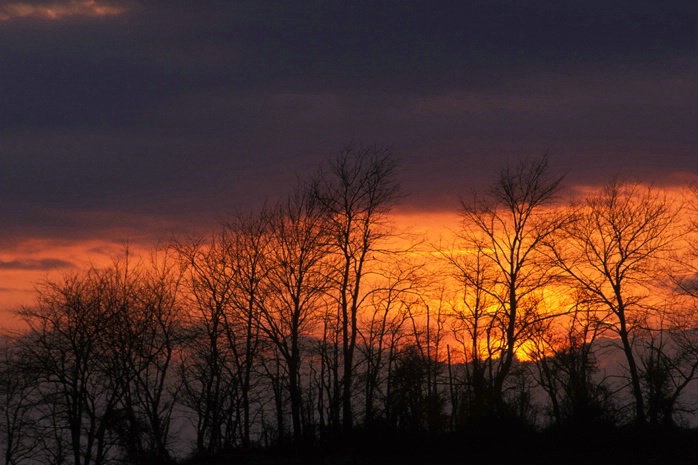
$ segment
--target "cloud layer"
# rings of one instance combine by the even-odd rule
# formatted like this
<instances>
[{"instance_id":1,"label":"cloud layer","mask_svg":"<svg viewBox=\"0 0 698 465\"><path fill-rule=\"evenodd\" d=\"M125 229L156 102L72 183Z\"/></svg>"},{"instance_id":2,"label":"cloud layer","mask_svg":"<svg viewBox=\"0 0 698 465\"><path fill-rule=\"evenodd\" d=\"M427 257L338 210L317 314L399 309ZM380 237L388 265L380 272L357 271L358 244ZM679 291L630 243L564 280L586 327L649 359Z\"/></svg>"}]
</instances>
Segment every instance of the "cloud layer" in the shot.
<instances>
[{"instance_id":1,"label":"cloud layer","mask_svg":"<svg viewBox=\"0 0 698 465\"><path fill-rule=\"evenodd\" d=\"M554 168L567 173L569 183L595 183L619 172L669 184L698 172L696 121L698 104L696 23L698 16L695 2L682 0L663 4L641 1L444 1L333 2L145 0L138 1L0 1L0 213L5 268L50 266L39 257L11 256L23 241L34 239L76 242L97 239L115 243L126 238L145 242L166 236L171 231L206 230L231 211L251 208L286 193L297 180L351 140L390 145L400 153L406 198L402 209L413 211L449 211L456 208L458 195L483 182L508 159L551 151Z\"/></svg>"}]
</instances>

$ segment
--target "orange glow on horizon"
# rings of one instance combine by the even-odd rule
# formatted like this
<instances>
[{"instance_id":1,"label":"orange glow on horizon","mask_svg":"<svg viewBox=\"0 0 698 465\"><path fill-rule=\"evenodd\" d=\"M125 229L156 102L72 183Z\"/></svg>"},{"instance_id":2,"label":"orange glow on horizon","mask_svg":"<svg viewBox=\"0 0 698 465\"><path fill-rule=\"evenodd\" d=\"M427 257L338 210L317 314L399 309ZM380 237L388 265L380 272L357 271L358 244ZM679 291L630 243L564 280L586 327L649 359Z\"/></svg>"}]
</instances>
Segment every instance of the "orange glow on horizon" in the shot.
<instances>
[{"instance_id":1,"label":"orange glow on horizon","mask_svg":"<svg viewBox=\"0 0 698 465\"><path fill-rule=\"evenodd\" d=\"M110 264L123 250L124 243L96 237L88 240L20 239L17 243L0 250L0 328L8 321L12 311L22 305L32 305L36 297L35 285L47 279L59 279L67 273L83 270L92 265L99 267ZM387 224L397 235L397 239L387 244L389 248L399 249L406 245L412 247L411 252L417 261L423 262L427 274L436 278L437 284L445 285L449 299L457 298L458 288L449 284L450 278L444 278L438 268L442 252L468 254L467 250L456 249L458 242L457 234L461 226L461 218L457 207L450 210L437 209L425 211L396 208L387 219ZM146 257L156 244L147 244L148 227L154 228L153 221L138 221L135 225L140 228L141 236L136 244L131 244L130 248L134 253ZM656 189L671 200L680 203L688 197L686 187L670 186ZM563 295L552 289L553 295L547 295L546 299L556 312L566 306ZM579 186L572 186L580 198L598 191L598 186ZM523 346L516 349L519 360L529 360L529 347ZM176 228L176 223L157 224L157 230ZM128 237L127 230L119 230L118 233L110 232L110 237ZM134 227L133 221L125 221L129 229ZM425 294L424 299L433 299Z\"/></svg>"},{"instance_id":2,"label":"orange glow on horizon","mask_svg":"<svg viewBox=\"0 0 698 465\"><path fill-rule=\"evenodd\" d=\"M60 280L62 276L94 266L99 267L108 265L123 252L124 244L94 239L77 242L62 240L32 239L22 241L11 251L0 251L0 322L0 330L9 326L15 326L19 321L14 318L13 312L22 306L34 304L36 296L36 285L46 280ZM149 249L141 245L129 244L129 250L144 256Z\"/></svg>"},{"instance_id":3,"label":"orange glow on horizon","mask_svg":"<svg viewBox=\"0 0 698 465\"><path fill-rule=\"evenodd\" d=\"M451 231L458 227L460 221L460 217L458 211L406 211L398 210L390 214L390 219L395 225L398 231L402 231L406 230L410 233L417 234L422 234L430 236L437 236L441 234L446 234L450 235Z\"/></svg>"},{"instance_id":4,"label":"orange glow on horizon","mask_svg":"<svg viewBox=\"0 0 698 465\"><path fill-rule=\"evenodd\" d=\"M41 5L36 5L25 2L12 2L6 5L0 7L0 21L6 21L18 18L31 17L54 21L73 16L101 17L118 15L128 11L126 7L121 6L107 5L96 0L70 0L65 2L56 1Z\"/></svg>"}]
</instances>

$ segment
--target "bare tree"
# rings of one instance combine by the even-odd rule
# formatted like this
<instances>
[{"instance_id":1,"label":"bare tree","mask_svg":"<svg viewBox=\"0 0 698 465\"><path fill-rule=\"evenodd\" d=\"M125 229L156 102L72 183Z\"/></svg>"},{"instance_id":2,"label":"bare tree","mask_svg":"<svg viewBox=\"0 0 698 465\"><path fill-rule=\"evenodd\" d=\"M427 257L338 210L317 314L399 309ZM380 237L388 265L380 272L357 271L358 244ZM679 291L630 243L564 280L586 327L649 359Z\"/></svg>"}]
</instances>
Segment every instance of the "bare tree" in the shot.
<instances>
[{"instance_id":1,"label":"bare tree","mask_svg":"<svg viewBox=\"0 0 698 465\"><path fill-rule=\"evenodd\" d=\"M189 291L190 304L195 310L191 328L194 333L182 367L182 372L189 406L197 413L197 453L210 455L240 443L244 447L249 447L251 438L253 373L260 341L259 317L258 312L264 298L263 290L267 272L266 257L268 253L270 213L265 208L257 213L236 215L224 224L222 230L208 238L200 238L173 244L186 270L186 285Z\"/></svg>"},{"instance_id":2,"label":"bare tree","mask_svg":"<svg viewBox=\"0 0 698 465\"><path fill-rule=\"evenodd\" d=\"M60 443L50 446L57 449L65 447L70 451L74 465L100 464L105 462L111 445L107 432L109 424L108 419L117 406L122 394L112 383L109 374L102 369L108 356L106 349L109 345L105 338L112 320L112 311L108 304L110 290L99 271L93 268L84 273L78 273L68 276L61 282L46 282L39 290L38 302L35 306L23 308L20 313L30 329L25 341L23 357L32 364L39 375L38 383L46 406L51 413L51 421L58 428L56 437ZM63 444L61 430L67 433L69 443Z\"/></svg>"},{"instance_id":3,"label":"bare tree","mask_svg":"<svg viewBox=\"0 0 698 465\"><path fill-rule=\"evenodd\" d=\"M550 401L549 413L554 424L584 429L603 424L611 424L616 420L611 399L611 391L606 381L606 377L599 374L597 338L602 332L607 314L594 301L589 299L584 291L573 293L572 306L567 316L553 320L545 320L540 322L541 327L532 340L527 353L533 363L532 372L537 383L546 393Z\"/></svg>"},{"instance_id":4,"label":"bare tree","mask_svg":"<svg viewBox=\"0 0 698 465\"><path fill-rule=\"evenodd\" d=\"M8 336L0 336L0 432L2 432L5 448L3 460L5 465L18 465L24 462L37 458L37 447L40 441L37 437L38 431L35 425L36 419L32 419L32 413L37 414L34 410L34 404L37 400L37 377L27 364L23 363L21 351L21 339Z\"/></svg>"},{"instance_id":5,"label":"bare tree","mask_svg":"<svg viewBox=\"0 0 698 465\"><path fill-rule=\"evenodd\" d=\"M628 374L634 402L636 422L646 422L646 405L633 340L638 330L648 324L651 289L654 283L662 281L667 275L668 254L673 250L682 231L677 226L677 211L664 194L652 188L636 183L625 183L615 179L605 185L599 194L590 196L576 207L573 218L550 243L550 248L560 267L583 288L586 293L611 312L612 319L607 320L608 328L618 336L627 364Z\"/></svg>"},{"instance_id":6,"label":"bare tree","mask_svg":"<svg viewBox=\"0 0 698 465\"><path fill-rule=\"evenodd\" d=\"M501 344L505 339L499 316L502 310L488 290L496 275L496 271L491 261L486 258L481 250L463 251L453 250L441 252L448 264L455 283L450 312L454 338L462 348L465 392L452 392L453 406L457 413L459 409L470 419L476 420L486 415L493 402L495 374L499 372L504 359L500 356ZM453 369L450 365L452 390L454 380Z\"/></svg>"},{"instance_id":7,"label":"bare tree","mask_svg":"<svg viewBox=\"0 0 698 465\"><path fill-rule=\"evenodd\" d=\"M279 353L283 363L290 400L294 442L298 445L303 435L302 427L303 401L301 387L301 353L303 338L311 335L315 330L327 304L325 300L330 280L334 279L333 268L330 263L329 246L330 232L325 221L326 217L316 198L303 189L297 189L295 193L279 205L270 220L270 244L265 284L267 297L261 304L259 314L260 328Z\"/></svg>"},{"instance_id":8,"label":"bare tree","mask_svg":"<svg viewBox=\"0 0 698 465\"><path fill-rule=\"evenodd\" d=\"M230 351L226 337L226 314L230 309L235 291L233 259L231 255L226 232L214 233L208 238L195 238L173 244L185 269L185 283L190 311L190 333L189 343L182 353L181 375L184 389L184 403L196 413L196 450L198 454L213 455L225 447L226 427L232 414L229 400L235 397L236 375L227 369L232 363Z\"/></svg>"},{"instance_id":9,"label":"bare tree","mask_svg":"<svg viewBox=\"0 0 698 465\"><path fill-rule=\"evenodd\" d=\"M682 416L696 412L696 404L687 399L688 388L698 376L698 322L696 302L680 294L665 305L658 308L650 327L639 329L640 336L636 338L638 347L638 367L641 385L646 399L647 422L651 425L656 426L671 427L681 423Z\"/></svg>"},{"instance_id":10,"label":"bare tree","mask_svg":"<svg viewBox=\"0 0 698 465\"><path fill-rule=\"evenodd\" d=\"M442 426L440 417L443 406L443 397L439 387L444 370L443 359L443 343L446 333L446 321L447 315L444 296L446 290L444 283L428 286L423 282L419 293L415 294L410 301L405 302L406 312L411 329L412 337L408 345L409 350L416 351L421 360L423 379L424 400L426 409L424 413L426 426L431 433Z\"/></svg>"},{"instance_id":11,"label":"bare tree","mask_svg":"<svg viewBox=\"0 0 698 465\"><path fill-rule=\"evenodd\" d=\"M184 393L184 403L196 413L196 449L198 454L213 455L228 445L225 439L229 434L226 429L233 411L229 400L235 397L236 374L228 371L232 363L226 328L226 313L230 311L235 294L234 259L231 255L227 231L212 234L209 238L197 238L173 244L185 268L185 284L189 301L191 322L189 343L183 352L181 371Z\"/></svg>"},{"instance_id":12,"label":"bare tree","mask_svg":"<svg viewBox=\"0 0 698 465\"><path fill-rule=\"evenodd\" d=\"M140 263L131 269L127 262L122 268L116 266L111 286L123 292L117 293L112 328L118 326L117 340L121 343L120 350L109 350L124 370L114 381L115 385L121 384L122 397L119 410L111 417L112 429L118 430L125 445L131 461L137 462L156 459L162 462L172 461L170 449L172 438L170 432L173 410L179 399L179 383L175 376L174 361L175 354L182 346L184 317L180 297L181 269L172 256L171 250L165 248L153 252L149 260Z\"/></svg>"},{"instance_id":13,"label":"bare tree","mask_svg":"<svg viewBox=\"0 0 698 465\"><path fill-rule=\"evenodd\" d=\"M336 297L339 305L342 341L343 374L342 381L342 412L344 433L350 433L353 425L352 397L354 378L354 357L358 332L358 314L367 294L363 289L364 280L378 247L388 233L384 225L386 214L399 196L399 186L395 178L397 165L394 155L390 149L376 146L360 146L348 145L326 169L321 169L311 185L313 193L323 208L327 218L332 247L339 257L337 265Z\"/></svg>"},{"instance_id":14,"label":"bare tree","mask_svg":"<svg viewBox=\"0 0 698 465\"><path fill-rule=\"evenodd\" d=\"M560 227L562 220L558 213L549 206L559 189L562 178L550 175L547 154L537 160L520 162L502 169L497 180L483 193L475 192L471 199L462 201L463 228L460 235L460 248L478 259L474 264L458 263L454 256L450 258L466 288L475 293L468 311L471 315L470 330L476 338L483 334L487 340L475 343L472 358L480 357L484 350L490 360L497 360L496 371L492 373L492 407L497 412L504 407L503 391L518 349L526 339L538 320L550 316L541 314L540 305L543 295L541 291L553 280L554 275L543 251L544 242ZM480 332L480 319L485 311L488 315L484 319L484 333ZM496 327L497 335L492 331Z\"/></svg>"},{"instance_id":15,"label":"bare tree","mask_svg":"<svg viewBox=\"0 0 698 465\"><path fill-rule=\"evenodd\" d=\"M30 328L22 340L22 363L35 374L37 398L32 416L37 422L49 461L64 460L68 449L75 465L102 464L121 456L133 463L156 458L162 461L170 460L170 427L172 412L177 399L177 389L172 368L173 355L180 345L181 318L178 289L179 274L166 254L153 254L153 261L134 263L127 247L123 255L105 268L92 268L66 276L62 281L44 283L40 288L37 304L19 311Z\"/></svg>"},{"instance_id":16,"label":"bare tree","mask_svg":"<svg viewBox=\"0 0 698 465\"><path fill-rule=\"evenodd\" d=\"M242 446L246 448L250 446L252 417L251 408L251 394L253 387L253 373L260 346L260 323L259 310L263 308L266 297L264 284L270 269L267 262L270 252L269 247L271 240L270 227L270 213L264 207L258 214L248 215L237 215L225 224L228 235L230 253L233 269L233 282L235 291L232 296L230 312L225 314L228 343L233 355L233 363L239 379L239 400L236 404Z\"/></svg>"},{"instance_id":17,"label":"bare tree","mask_svg":"<svg viewBox=\"0 0 698 465\"><path fill-rule=\"evenodd\" d=\"M318 393L318 403L317 407L320 430L323 439L330 437L336 437L341 428L341 396L340 351L341 329L339 325L339 310L337 306L328 305L322 317L322 336L318 341L316 351L320 361L320 368L315 377L315 383Z\"/></svg>"},{"instance_id":18,"label":"bare tree","mask_svg":"<svg viewBox=\"0 0 698 465\"><path fill-rule=\"evenodd\" d=\"M363 357L362 361L364 384L364 423L369 426L376 417L377 401L381 396L384 400L387 394L386 389L389 377L389 367L394 359L391 355L397 354L399 340L398 335L406 328L409 315L407 303L413 301L418 291L419 281L418 273L420 266L403 259L392 260L381 272L381 277L374 286L365 305L365 311L359 322L359 351ZM385 411L381 412L385 416Z\"/></svg>"},{"instance_id":19,"label":"bare tree","mask_svg":"<svg viewBox=\"0 0 698 465\"><path fill-rule=\"evenodd\" d=\"M687 219L688 230L680 246L681 252L667 283L672 292L666 303L657 306L657 314L653 331L644 330L643 349L640 360L642 382L648 397L648 420L651 424L674 425L677 421L679 415L695 413L697 404L688 402L686 396L687 389L696 378L698 373L698 229L698 208L695 202L698 198L698 184L689 187L687 208L682 209L682 218Z\"/></svg>"}]
</instances>

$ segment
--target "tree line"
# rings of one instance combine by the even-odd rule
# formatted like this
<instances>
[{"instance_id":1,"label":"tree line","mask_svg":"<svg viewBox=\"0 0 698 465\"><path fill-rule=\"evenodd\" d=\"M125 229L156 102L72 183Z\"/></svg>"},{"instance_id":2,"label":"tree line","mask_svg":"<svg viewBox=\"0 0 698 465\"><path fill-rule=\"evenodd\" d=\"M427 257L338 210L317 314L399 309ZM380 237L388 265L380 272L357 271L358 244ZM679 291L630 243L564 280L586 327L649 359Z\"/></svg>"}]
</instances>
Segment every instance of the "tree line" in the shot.
<instances>
[{"instance_id":1,"label":"tree line","mask_svg":"<svg viewBox=\"0 0 698 465\"><path fill-rule=\"evenodd\" d=\"M310 448L349 443L379 432L384 437L414 437L499 428L570 428L576 431L633 424L669 428L686 425L696 404L688 393L698 371L697 255L692 206L661 189L615 178L568 203L561 200L563 177L552 173L547 156L512 163L500 169L489 185L460 200L461 225L451 243L435 245L398 232L390 222L390 211L401 198L396 155L379 146L348 146L280 202L230 217L209 235L174 239L155 247L149 257L134 256L126 247L110 266L85 269L38 285L36 303L18 310L28 330L3 336L0 366L0 424L5 464L40 463L53 464L172 463L177 456L216 457L228 451L277 447Z\"/></svg>"}]
</instances>

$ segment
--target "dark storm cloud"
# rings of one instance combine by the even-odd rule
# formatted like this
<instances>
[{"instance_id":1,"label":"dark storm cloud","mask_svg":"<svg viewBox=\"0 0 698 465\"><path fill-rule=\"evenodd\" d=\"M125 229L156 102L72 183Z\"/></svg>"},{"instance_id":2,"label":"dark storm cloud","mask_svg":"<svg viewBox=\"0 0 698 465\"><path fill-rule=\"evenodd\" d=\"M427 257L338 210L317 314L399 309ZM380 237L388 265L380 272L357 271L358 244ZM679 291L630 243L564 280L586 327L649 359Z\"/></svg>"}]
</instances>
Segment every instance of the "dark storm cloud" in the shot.
<instances>
[{"instance_id":1,"label":"dark storm cloud","mask_svg":"<svg viewBox=\"0 0 698 465\"><path fill-rule=\"evenodd\" d=\"M696 7L694 2L592 1L370 1L287 2L166 0L94 2L56 1L0 1L0 8L21 4L34 6L79 5L73 14L52 20L38 14L0 20L0 218L7 234L75 238L129 231L159 230L178 221L196 223L233 209L249 207L286 191L295 181L294 173L305 173L352 138L393 145L403 154L406 189L415 193L410 201L422 208L450 208L444 200L509 156L535 155L548 148L560 154L559 165L586 180L628 164L658 172L698 170L694 156L696 141ZM123 8L118 13L100 16L85 10L87 3Z\"/></svg>"},{"instance_id":2,"label":"dark storm cloud","mask_svg":"<svg viewBox=\"0 0 698 465\"><path fill-rule=\"evenodd\" d=\"M196 89L223 88L238 90L346 91L381 88L437 93L449 88L509 89L510 82L567 64L594 64L615 61L642 63L695 53L695 9L689 1L660 5L649 2L542 1L416 2L233 2L153 1L130 4L130 10L119 16L59 21L22 20L5 22L0 32L3 110L0 116L0 127L99 125L141 124L140 115L155 102Z\"/></svg>"}]
</instances>

